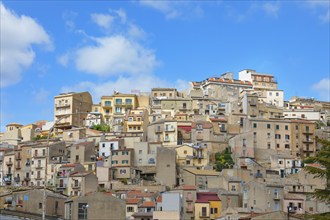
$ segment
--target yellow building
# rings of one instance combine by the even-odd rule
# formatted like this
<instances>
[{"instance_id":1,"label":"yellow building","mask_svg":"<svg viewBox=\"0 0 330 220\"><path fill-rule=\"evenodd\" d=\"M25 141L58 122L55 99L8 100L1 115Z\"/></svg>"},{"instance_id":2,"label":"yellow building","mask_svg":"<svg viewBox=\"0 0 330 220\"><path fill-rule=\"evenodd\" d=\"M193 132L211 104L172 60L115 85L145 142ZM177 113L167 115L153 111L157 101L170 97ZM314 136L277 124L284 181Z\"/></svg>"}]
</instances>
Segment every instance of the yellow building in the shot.
<instances>
[{"instance_id":1,"label":"yellow building","mask_svg":"<svg viewBox=\"0 0 330 220\"><path fill-rule=\"evenodd\" d=\"M149 123L148 112L147 110L143 109L136 109L134 110L129 110L125 118L124 127L124 131L127 132L143 132L147 130L147 127Z\"/></svg>"},{"instance_id":2,"label":"yellow building","mask_svg":"<svg viewBox=\"0 0 330 220\"><path fill-rule=\"evenodd\" d=\"M85 92L77 93L71 92L69 93L63 93L59 95L54 97L54 121L57 122L55 127L62 129L66 129L74 127L80 127L84 126L84 121L87 116L88 112L91 112L92 108L92 97L89 92Z\"/></svg>"},{"instance_id":3,"label":"yellow building","mask_svg":"<svg viewBox=\"0 0 330 220\"><path fill-rule=\"evenodd\" d=\"M122 124L124 120L125 113L130 109L135 109L138 107L137 96L134 94L125 94L117 93L117 91L114 95L110 96L102 96L101 99L101 105L100 112L102 113L103 121L106 124L113 125Z\"/></svg>"},{"instance_id":4,"label":"yellow building","mask_svg":"<svg viewBox=\"0 0 330 220\"><path fill-rule=\"evenodd\" d=\"M218 196L217 193L213 192L198 192L197 195L197 199L195 202L195 220L202 220L207 219L212 220L217 219L220 217L221 213L221 207L222 209L221 201Z\"/></svg>"},{"instance_id":5,"label":"yellow building","mask_svg":"<svg viewBox=\"0 0 330 220\"><path fill-rule=\"evenodd\" d=\"M209 156L206 148L191 146L187 145L183 145L176 148L176 150L177 160L176 161L178 165L185 166L191 166L200 167L207 166L209 160Z\"/></svg>"}]
</instances>

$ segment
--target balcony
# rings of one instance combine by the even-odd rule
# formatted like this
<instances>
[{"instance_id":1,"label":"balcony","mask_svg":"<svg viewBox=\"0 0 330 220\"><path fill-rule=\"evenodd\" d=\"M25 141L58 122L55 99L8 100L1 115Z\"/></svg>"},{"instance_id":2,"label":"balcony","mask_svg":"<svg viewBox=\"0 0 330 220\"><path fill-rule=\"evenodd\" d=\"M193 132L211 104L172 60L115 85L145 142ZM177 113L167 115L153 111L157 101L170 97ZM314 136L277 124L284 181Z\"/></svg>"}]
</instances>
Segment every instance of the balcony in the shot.
<instances>
[{"instance_id":1,"label":"balcony","mask_svg":"<svg viewBox=\"0 0 330 220\"><path fill-rule=\"evenodd\" d=\"M57 189L66 189L67 188L67 184L64 184L57 186Z\"/></svg>"},{"instance_id":2,"label":"balcony","mask_svg":"<svg viewBox=\"0 0 330 220\"><path fill-rule=\"evenodd\" d=\"M20 182L20 177L14 177L14 181L17 183Z\"/></svg>"},{"instance_id":3,"label":"balcony","mask_svg":"<svg viewBox=\"0 0 330 220\"><path fill-rule=\"evenodd\" d=\"M161 128L156 128L155 131L155 133L162 133L163 131L163 129Z\"/></svg>"},{"instance_id":4,"label":"balcony","mask_svg":"<svg viewBox=\"0 0 330 220\"><path fill-rule=\"evenodd\" d=\"M19 166L16 166L15 168L16 170L20 170L21 168L20 164Z\"/></svg>"},{"instance_id":5,"label":"balcony","mask_svg":"<svg viewBox=\"0 0 330 220\"><path fill-rule=\"evenodd\" d=\"M13 162L11 161L7 161L6 164L8 166L12 166L13 164Z\"/></svg>"},{"instance_id":6,"label":"balcony","mask_svg":"<svg viewBox=\"0 0 330 220\"><path fill-rule=\"evenodd\" d=\"M38 154L34 154L33 157L36 158L42 158L46 157L46 155Z\"/></svg>"},{"instance_id":7,"label":"balcony","mask_svg":"<svg viewBox=\"0 0 330 220\"><path fill-rule=\"evenodd\" d=\"M303 143L313 143L315 142L311 139L305 139L304 138Z\"/></svg>"},{"instance_id":8,"label":"balcony","mask_svg":"<svg viewBox=\"0 0 330 220\"><path fill-rule=\"evenodd\" d=\"M75 184L73 183L71 184L71 188L74 189L79 189L81 186L80 182L79 182Z\"/></svg>"},{"instance_id":9,"label":"balcony","mask_svg":"<svg viewBox=\"0 0 330 220\"><path fill-rule=\"evenodd\" d=\"M209 218L208 217L210 216L206 213L208 212L199 212L199 217Z\"/></svg>"},{"instance_id":10,"label":"balcony","mask_svg":"<svg viewBox=\"0 0 330 220\"><path fill-rule=\"evenodd\" d=\"M309 130L303 130L302 133L305 134L313 134L313 132Z\"/></svg>"},{"instance_id":11,"label":"balcony","mask_svg":"<svg viewBox=\"0 0 330 220\"><path fill-rule=\"evenodd\" d=\"M165 132L175 132L175 130L174 126L172 127L168 127L166 128L165 126Z\"/></svg>"},{"instance_id":12,"label":"balcony","mask_svg":"<svg viewBox=\"0 0 330 220\"><path fill-rule=\"evenodd\" d=\"M10 185L12 181L12 178L10 174L10 176L6 175L8 176L4 176L3 179L6 185Z\"/></svg>"},{"instance_id":13,"label":"balcony","mask_svg":"<svg viewBox=\"0 0 330 220\"><path fill-rule=\"evenodd\" d=\"M170 138L164 138L164 142L170 142Z\"/></svg>"},{"instance_id":14,"label":"balcony","mask_svg":"<svg viewBox=\"0 0 330 220\"><path fill-rule=\"evenodd\" d=\"M186 201L188 202L192 202L193 200L193 198L188 196L187 198L186 196Z\"/></svg>"},{"instance_id":15,"label":"balcony","mask_svg":"<svg viewBox=\"0 0 330 220\"><path fill-rule=\"evenodd\" d=\"M255 177L256 175L256 178L262 178L263 177L262 173L256 173Z\"/></svg>"},{"instance_id":16,"label":"balcony","mask_svg":"<svg viewBox=\"0 0 330 220\"><path fill-rule=\"evenodd\" d=\"M138 125L142 126L143 122L144 121L127 121L127 125Z\"/></svg>"},{"instance_id":17,"label":"balcony","mask_svg":"<svg viewBox=\"0 0 330 220\"><path fill-rule=\"evenodd\" d=\"M132 108L133 106L133 104L131 103L127 103L124 102L120 103L115 103L115 106L118 107L123 107Z\"/></svg>"},{"instance_id":18,"label":"balcony","mask_svg":"<svg viewBox=\"0 0 330 220\"><path fill-rule=\"evenodd\" d=\"M65 108L70 107L70 104L68 103L64 103L66 104L55 104L55 108Z\"/></svg>"},{"instance_id":19,"label":"balcony","mask_svg":"<svg viewBox=\"0 0 330 220\"><path fill-rule=\"evenodd\" d=\"M30 181L30 177L26 177L25 176L24 181L28 181L26 182Z\"/></svg>"},{"instance_id":20,"label":"balcony","mask_svg":"<svg viewBox=\"0 0 330 220\"><path fill-rule=\"evenodd\" d=\"M274 194L274 198L272 199L276 200L280 200L280 198L278 194Z\"/></svg>"},{"instance_id":21,"label":"balcony","mask_svg":"<svg viewBox=\"0 0 330 220\"><path fill-rule=\"evenodd\" d=\"M21 160L22 158L20 154L19 153L15 159L17 160Z\"/></svg>"},{"instance_id":22,"label":"balcony","mask_svg":"<svg viewBox=\"0 0 330 220\"><path fill-rule=\"evenodd\" d=\"M304 148L303 151L306 152L314 152L314 150L309 148Z\"/></svg>"},{"instance_id":23,"label":"balcony","mask_svg":"<svg viewBox=\"0 0 330 220\"><path fill-rule=\"evenodd\" d=\"M34 179L39 180L43 179L40 177L42 176L38 176Z\"/></svg>"},{"instance_id":24,"label":"balcony","mask_svg":"<svg viewBox=\"0 0 330 220\"><path fill-rule=\"evenodd\" d=\"M188 209L190 208L186 208L186 213L193 213L193 209L192 208Z\"/></svg>"},{"instance_id":25,"label":"balcony","mask_svg":"<svg viewBox=\"0 0 330 220\"><path fill-rule=\"evenodd\" d=\"M43 167L39 164L37 165L36 165L35 169L43 169Z\"/></svg>"}]
</instances>

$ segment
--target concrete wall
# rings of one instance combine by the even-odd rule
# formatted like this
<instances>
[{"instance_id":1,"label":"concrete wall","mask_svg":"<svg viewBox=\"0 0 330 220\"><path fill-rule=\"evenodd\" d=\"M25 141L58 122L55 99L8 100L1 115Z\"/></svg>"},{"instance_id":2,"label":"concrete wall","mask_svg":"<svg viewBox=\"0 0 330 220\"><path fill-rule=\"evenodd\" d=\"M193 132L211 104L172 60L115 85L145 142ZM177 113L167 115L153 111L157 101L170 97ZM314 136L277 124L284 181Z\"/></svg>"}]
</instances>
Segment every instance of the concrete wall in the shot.
<instances>
[{"instance_id":1,"label":"concrete wall","mask_svg":"<svg viewBox=\"0 0 330 220\"><path fill-rule=\"evenodd\" d=\"M172 188L176 185L176 153L175 149L170 149L163 147L159 147L157 150L157 155L156 176L156 181L161 184L163 184Z\"/></svg>"}]
</instances>

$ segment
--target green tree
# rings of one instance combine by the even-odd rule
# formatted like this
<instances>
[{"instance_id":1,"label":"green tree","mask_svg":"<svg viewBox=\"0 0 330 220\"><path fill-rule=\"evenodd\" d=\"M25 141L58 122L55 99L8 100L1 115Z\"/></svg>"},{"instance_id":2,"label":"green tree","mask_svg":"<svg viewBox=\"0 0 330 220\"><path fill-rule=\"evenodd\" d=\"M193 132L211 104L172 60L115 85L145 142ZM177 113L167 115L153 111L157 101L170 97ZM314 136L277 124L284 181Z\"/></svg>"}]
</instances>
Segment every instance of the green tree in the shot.
<instances>
[{"instance_id":1,"label":"green tree","mask_svg":"<svg viewBox=\"0 0 330 220\"><path fill-rule=\"evenodd\" d=\"M224 151L216 153L215 156L215 164L214 168L218 171L222 171L223 169L232 168L232 167L234 164L234 162L231 156L231 152L229 147L224 150Z\"/></svg>"},{"instance_id":2,"label":"green tree","mask_svg":"<svg viewBox=\"0 0 330 220\"><path fill-rule=\"evenodd\" d=\"M96 124L98 125L93 125L92 129L105 132L110 132L110 126L105 124Z\"/></svg>"},{"instance_id":3,"label":"green tree","mask_svg":"<svg viewBox=\"0 0 330 220\"><path fill-rule=\"evenodd\" d=\"M315 156L306 158L304 162L305 162L306 166L304 168L307 172L314 175L314 178L317 178L326 179L326 188L324 189L316 189L315 192L311 193L312 196L318 199L327 203L330 203L330 141L316 138L316 142L321 144L322 145L321 150L317 152ZM320 167L310 166L307 165L312 163L316 163L321 165Z\"/></svg>"}]
</instances>

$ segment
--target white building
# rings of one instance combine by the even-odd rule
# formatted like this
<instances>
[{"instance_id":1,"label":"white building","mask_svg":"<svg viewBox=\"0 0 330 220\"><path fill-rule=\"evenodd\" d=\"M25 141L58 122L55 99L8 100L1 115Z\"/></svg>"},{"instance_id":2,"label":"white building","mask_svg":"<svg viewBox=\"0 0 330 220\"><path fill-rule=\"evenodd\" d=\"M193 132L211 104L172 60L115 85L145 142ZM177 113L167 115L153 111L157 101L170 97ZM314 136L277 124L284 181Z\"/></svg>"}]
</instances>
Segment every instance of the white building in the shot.
<instances>
[{"instance_id":1,"label":"white building","mask_svg":"<svg viewBox=\"0 0 330 220\"><path fill-rule=\"evenodd\" d=\"M85 126L90 127L92 127L94 125L100 125L102 122L102 114L99 112L92 112L88 114L85 121Z\"/></svg>"},{"instance_id":2,"label":"white building","mask_svg":"<svg viewBox=\"0 0 330 220\"><path fill-rule=\"evenodd\" d=\"M123 146L124 140L122 139L110 139L112 140L100 141L99 144L99 157L103 157L103 158L111 156L111 151L114 150L119 150Z\"/></svg>"},{"instance_id":3,"label":"white building","mask_svg":"<svg viewBox=\"0 0 330 220\"><path fill-rule=\"evenodd\" d=\"M316 111L315 111L312 109L284 109L283 114L285 119L302 119L314 121L318 121L322 119L321 116L320 112Z\"/></svg>"}]
</instances>

